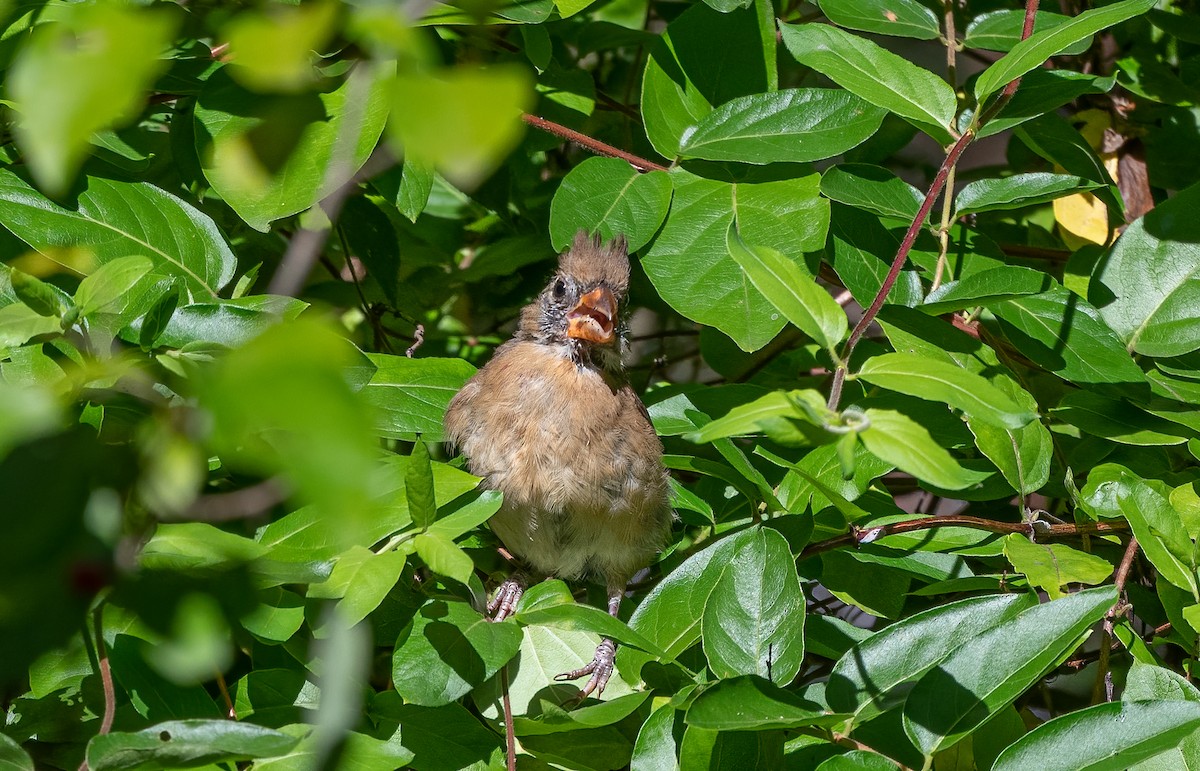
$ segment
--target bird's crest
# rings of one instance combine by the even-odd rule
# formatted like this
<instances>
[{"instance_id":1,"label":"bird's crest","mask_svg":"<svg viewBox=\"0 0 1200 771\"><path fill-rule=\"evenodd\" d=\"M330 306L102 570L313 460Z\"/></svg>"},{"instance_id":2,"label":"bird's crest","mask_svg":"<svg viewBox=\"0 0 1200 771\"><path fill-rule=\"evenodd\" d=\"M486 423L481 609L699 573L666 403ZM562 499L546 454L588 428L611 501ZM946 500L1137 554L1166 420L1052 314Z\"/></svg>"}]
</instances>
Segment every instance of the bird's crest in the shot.
<instances>
[{"instance_id":1,"label":"bird's crest","mask_svg":"<svg viewBox=\"0 0 1200 771\"><path fill-rule=\"evenodd\" d=\"M606 243L597 235L593 236L582 230L576 234L570 247L559 258L559 273L572 276L585 286L593 286L603 282L620 295L624 295L628 288L630 272L627 241L623 234Z\"/></svg>"}]
</instances>

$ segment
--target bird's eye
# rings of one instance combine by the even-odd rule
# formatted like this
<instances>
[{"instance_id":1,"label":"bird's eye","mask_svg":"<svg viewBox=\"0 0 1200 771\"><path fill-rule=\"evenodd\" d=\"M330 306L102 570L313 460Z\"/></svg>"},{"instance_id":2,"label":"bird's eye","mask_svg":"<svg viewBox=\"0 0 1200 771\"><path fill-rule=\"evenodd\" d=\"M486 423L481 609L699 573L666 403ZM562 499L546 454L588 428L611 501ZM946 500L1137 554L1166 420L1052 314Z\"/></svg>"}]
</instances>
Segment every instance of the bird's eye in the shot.
<instances>
[{"instance_id":1,"label":"bird's eye","mask_svg":"<svg viewBox=\"0 0 1200 771\"><path fill-rule=\"evenodd\" d=\"M557 278L554 283L552 289L552 295L555 300L561 300L564 298L566 291L566 282L561 278Z\"/></svg>"}]
</instances>

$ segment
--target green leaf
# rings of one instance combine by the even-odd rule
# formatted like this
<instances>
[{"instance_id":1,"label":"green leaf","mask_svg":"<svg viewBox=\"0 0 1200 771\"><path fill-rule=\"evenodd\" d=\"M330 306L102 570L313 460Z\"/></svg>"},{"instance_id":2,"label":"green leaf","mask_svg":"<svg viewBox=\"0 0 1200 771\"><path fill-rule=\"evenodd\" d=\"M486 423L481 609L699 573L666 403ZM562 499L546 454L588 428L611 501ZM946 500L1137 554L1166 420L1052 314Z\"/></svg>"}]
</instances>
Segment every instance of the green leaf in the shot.
<instances>
[{"instance_id":1,"label":"green leaf","mask_svg":"<svg viewBox=\"0 0 1200 771\"><path fill-rule=\"evenodd\" d=\"M430 199L434 177L433 167L415 158L406 158L403 163L401 178L395 198L397 209L413 223L425 209Z\"/></svg>"},{"instance_id":2,"label":"green leaf","mask_svg":"<svg viewBox=\"0 0 1200 771\"><path fill-rule=\"evenodd\" d=\"M474 187L496 168L519 141L524 130L520 115L533 107L534 93L528 71L522 67L500 64L484 68L464 64L434 72L416 71L401 72L392 85L392 109L388 124L389 136L402 147L405 157L412 157L439 170L447 179L461 187Z\"/></svg>"},{"instance_id":3,"label":"green leaf","mask_svg":"<svg viewBox=\"0 0 1200 771\"><path fill-rule=\"evenodd\" d=\"M932 11L914 0L820 0L820 9L830 21L840 26L867 32L927 40L938 38L940 31L939 21Z\"/></svg>"},{"instance_id":4,"label":"green leaf","mask_svg":"<svg viewBox=\"0 0 1200 771\"><path fill-rule=\"evenodd\" d=\"M578 630L535 625L522 627L523 637L518 656L508 664L510 701L514 715L538 720L544 715L553 722L563 717L551 707L568 708L577 705L580 683L557 681L556 676L577 669L592 661L600 638L595 634ZM492 678L473 692L472 697L483 716L498 723L504 718L499 678ZM629 677L625 663L618 665L619 675L611 679L603 694L604 700L611 702L634 692L623 678ZM617 651L635 654L639 652L621 645ZM534 733L545 734L539 727L531 727ZM570 732L566 739L576 736Z\"/></svg>"},{"instance_id":5,"label":"green leaf","mask_svg":"<svg viewBox=\"0 0 1200 771\"><path fill-rule=\"evenodd\" d=\"M1200 204L1200 184L1196 184L1160 204L1126 228L1106 258L1099 260L1090 292L1100 307L1100 316L1117 334L1128 350L1150 356L1176 356L1200 349L1200 318L1195 311L1200 288L1200 224L1191 214ZM1102 289L1108 289L1108 301L1103 301L1095 295Z\"/></svg>"},{"instance_id":6,"label":"green leaf","mask_svg":"<svg viewBox=\"0 0 1200 771\"><path fill-rule=\"evenodd\" d=\"M514 618L523 625L542 626L565 630L590 632L623 644L632 645L660 659L669 660L670 656L647 638L633 630L620 620L597 608L570 602L545 603L534 606L524 602ZM570 597L569 592L564 592L564 599Z\"/></svg>"},{"instance_id":7,"label":"green leaf","mask_svg":"<svg viewBox=\"0 0 1200 771\"><path fill-rule=\"evenodd\" d=\"M821 709L819 705L805 700L764 678L754 675L747 675L717 682L704 690L689 706L685 718L687 723L701 728L722 731L760 731L836 724L844 717Z\"/></svg>"},{"instance_id":8,"label":"green leaf","mask_svg":"<svg viewBox=\"0 0 1200 771\"><path fill-rule=\"evenodd\" d=\"M51 23L38 24L23 46L8 75L9 92L19 115L13 133L39 186L55 197L65 194L91 150L90 140L95 132L132 121L142 109L155 79L167 66L161 57L171 42L179 16L161 8L103 4L66 5Z\"/></svg>"},{"instance_id":9,"label":"green leaf","mask_svg":"<svg viewBox=\"0 0 1200 771\"><path fill-rule=\"evenodd\" d=\"M678 743L673 731L677 710L668 704L656 708L644 722L639 731L633 752L629 771L658 771L665 768L675 768L677 763Z\"/></svg>"},{"instance_id":10,"label":"green leaf","mask_svg":"<svg viewBox=\"0 0 1200 771\"><path fill-rule=\"evenodd\" d=\"M1024 692L1058 661L1077 646L1090 626L1101 619L1117 598L1113 587L1102 587L1083 591L1031 608L1004 624L964 642L936 667L923 676L908 696L904 708L905 732L926 757L952 746Z\"/></svg>"},{"instance_id":11,"label":"green leaf","mask_svg":"<svg viewBox=\"0 0 1200 771\"><path fill-rule=\"evenodd\" d=\"M1115 78L1079 73L1064 69L1051 70L1035 69L1024 75L1015 95L996 117L990 120L978 130L977 135L979 139L997 134L1037 118L1064 121L1054 111L1058 108L1088 94L1103 94L1111 90L1116 83ZM1066 173L1075 174L1097 182L1103 180L1063 163ZM1119 210L1124 206L1114 198L1113 207ZM1021 133L1023 139L1027 134Z\"/></svg>"},{"instance_id":12,"label":"green leaf","mask_svg":"<svg viewBox=\"0 0 1200 771\"><path fill-rule=\"evenodd\" d=\"M518 717L514 719L514 732L520 736L540 736L612 725L621 721L633 714L652 695L649 690L628 694L596 704L574 708L569 711L558 707L549 702L542 702L543 712L535 717ZM584 738L579 734L574 734L572 738Z\"/></svg>"},{"instance_id":13,"label":"green leaf","mask_svg":"<svg viewBox=\"0 0 1200 771\"><path fill-rule=\"evenodd\" d=\"M86 177L83 188L67 207L48 200L10 170L0 168L0 224L34 248L53 259L60 247L80 247L90 250L100 264L131 255L149 256L158 272L182 278L193 296L212 297L232 279L237 261L211 218L182 200L150 184Z\"/></svg>"},{"instance_id":14,"label":"green leaf","mask_svg":"<svg viewBox=\"0 0 1200 771\"><path fill-rule=\"evenodd\" d=\"M160 723L137 732L114 732L93 737L88 743L86 755L88 766L96 771L115 771L145 767L186 767L218 762L232 762L284 754L295 746L299 739L277 731L250 724L226 720L183 720Z\"/></svg>"},{"instance_id":15,"label":"green leaf","mask_svg":"<svg viewBox=\"0 0 1200 771\"><path fill-rule=\"evenodd\" d=\"M438 533L425 532L417 535L413 540L416 552L433 572L467 585L474 573L474 564L470 557L451 540Z\"/></svg>"},{"instance_id":16,"label":"green leaf","mask_svg":"<svg viewBox=\"0 0 1200 771\"><path fill-rule=\"evenodd\" d=\"M406 556L403 552L393 551L377 554L362 546L355 545L339 556L328 579L310 586L307 596L313 598L338 600L339 622L349 625L357 624L378 607L396 584L406 561Z\"/></svg>"},{"instance_id":17,"label":"green leaf","mask_svg":"<svg viewBox=\"0 0 1200 771\"><path fill-rule=\"evenodd\" d=\"M672 195L671 179L666 173L657 171L641 174L627 162L614 158L594 157L585 160L565 176L550 206L550 236L554 248L561 251L568 247L579 230L600 235L607 240L623 234L626 238L631 252L641 249L656 233L667 215Z\"/></svg>"},{"instance_id":18,"label":"green leaf","mask_svg":"<svg viewBox=\"0 0 1200 771\"><path fill-rule=\"evenodd\" d=\"M1018 493L1026 495L1042 488L1049 479L1053 449L1053 442L1049 429L1040 421L1036 420L1019 429L1000 428L968 416L967 424L976 440L976 446L1001 472L1005 479ZM1011 377L999 376L990 381L998 388L1006 393L1021 407L1032 412L1038 409L1037 401Z\"/></svg>"},{"instance_id":19,"label":"green leaf","mask_svg":"<svg viewBox=\"0 0 1200 771\"><path fill-rule=\"evenodd\" d=\"M153 348L168 326L180 302L180 293L173 282L166 292L146 313L141 321L141 327L138 334L138 343L145 351Z\"/></svg>"},{"instance_id":20,"label":"green leaf","mask_svg":"<svg viewBox=\"0 0 1200 771\"><path fill-rule=\"evenodd\" d=\"M260 592L258 605L251 611L242 615L239 620L243 628L260 639L275 642L284 642L291 638L304 623L304 598L294 593L278 587L274 587Z\"/></svg>"},{"instance_id":21,"label":"green leaf","mask_svg":"<svg viewBox=\"0 0 1200 771\"><path fill-rule=\"evenodd\" d=\"M747 244L738 232L736 220L731 222L727 235L727 252L747 275L752 283L786 318L833 355L836 347L849 331L846 314L830 294L796 264L771 247Z\"/></svg>"},{"instance_id":22,"label":"green leaf","mask_svg":"<svg viewBox=\"0 0 1200 771\"><path fill-rule=\"evenodd\" d=\"M965 469L943 448L936 443L924 427L901 413L891 410L872 408L864 411L869 427L858 433L864 444L872 454L919 479L948 490L960 490L979 482L985 475Z\"/></svg>"},{"instance_id":23,"label":"green leaf","mask_svg":"<svg viewBox=\"0 0 1200 771\"><path fill-rule=\"evenodd\" d=\"M967 26L962 43L963 47L1003 52L1010 52L1020 41L1024 25L1025 11L1012 9L986 12L975 17ZM1040 10L1035 13L1033 33L1045 32L1070 20L1070 17L1055 13ZM1090 34L1063 50L1063 54L1075 55L1085 52L1091 44Z\"/></svg>"},{"instance_id":24,"label":"green leaf","mask_svg":"<svg viewBox=\"0 0 1200 771\"><path fill-rule=\"evenodd\" d=\"M372 526L379 504L366 493L377 456L370 430L372 414L345 381L343 368L355 363L360 352L342 336L315 322L297 321L275 326L221 360L204 381L200 401L211 417L210 447L231 467L266 474L284 474L297 497L337 523L336 535L344 539L343 548L355 543L357 534Z\"/></svg>"},{"instance_id":25,"label":"green leaf","mask_svg":"<svg viewBox=\"0 0 1200 771\"><path fill-rule=\"evenodd\" d=\"M15 303L0 308L0 347L10 347L21 346L35 336L60 332L61 325L58 317L42 315L24 303Z\"/></svg>"},{"instance_id":26,"label":"green leaf","mask_svg":"<svg viewBox=\"0 0 1200 771\"><path fill-rule=\"evenodd\" d=\"M691 555L659 582L636 608L630 618L629 627L642 635L674 659L700 640L702 618L710 595L721 574L713 565L723 565L731 558L735 545L734 538L724 538ZM626 649L619 649L619 658L626 656Z\"/></svg>"},{"instance_id":27,"label":"green leaf","mask_svg":"<svg viewBox=\"0 0 1200 771\"><path fill-rule=\"evenodd\" d=\"M40 316L57 319L68 313L73 307L70 299L54 286L16 268L12 268L7 273L13 292L25 307ZM55 324L53 329L57 329L59 325Z\"/></svg>"},{"instance_id":28,"label":"green leaf","mask_svg":"<svg viewBox=\"0 0 1200 771\"><path fill-rule=\"evenodd\" d=\"M866 164L848 163L830 167L822 176L821 193L836 201L887 217L910 221L916 217L924 196L919 190L901 179L888 169Z\"/></svg>"},{"instance_id":29,"label":"green leaf","mask_svg":"<svg viewBox=\"0 0 1200 771\"><path fill-rule=\"evenodd\" d=\"M424 441L418 438L414 445L406 468L405 485L405 492L410 515L416 527L422 530L427 530L434 520L437 512L434 500L434 485L428 449Z\"/></svg>"},{"instance_id":30,"label":"green leaf","mask_svg":"<svg viewBox=\"0 0 1200 771\"><path fill-rule=\"evenodd\" d=\"M206 178L227 204L252 228L266 232L274 220L304 211L349 180L369 157L382 133L387 113L386 81L383 67L363 65L335 90L319 93L310 92L267 99L238 85L226 67L209 78L197 99L194 113L196 148Z\"/></svg>"},{"instance_id":31,"label":"green leaf","mask_svg":"<svg viewBox=\"0 0 1200 771\"><path fill-rule=\"evenodd\" d=\"M86 317L115 303L152 269L152 263L148 258L134 255L106 262L82 280L75 294L75 301L81 316Z\"/></svg>"},{"instance_id":32,"label":"green leaf","mask_svg":"<svg viewBox=\"0 0 1200 771\"><path fill-rule=\"evenodd\" d=\"M471 531L486 521L498 511L503 502L502 492L495 490L483 490L475 497L459 506L452 512L440 513L437 519L429 526L428 531L451 539L455 539Z\"/></svg>"},{"instance_id":33,"label":"green leaf","mask_svg":"<svg viewBox=\"0 0 1200 771\"><path fill-rule=\"evenodd\" d=\"M792 260L823 246L828 225L828 202L818 195L819 177L815 174L795 179L756 183L731 183L702 178L681 170L671 172L675 195L666 223L642 260L642 266L664 300L680 313L700 323L713 325L733 338L744 351L758 350L777 335L787 321L756 288L729 252L728 231L734 220L745 242L768 244Z\"/></svg>"},{"instance_id":34,"label":"green leaf","mask_svg":"<svg viewBox=\"0 0 1200 771\"><path fill-rule=\"evenodd\" d=\"M6 735L0 734L0 771L35 771L32 760L16 741Z\"/></svg>"},{"instance_id":35,"label":"green leaf","mask_svg":"<svg viewBox=\"0 0 1200 771\"><path fill-rule=\"evenodd\" d=\"M1154 5L1155 0L1124 0L1104 7L1085 11L1056 27L1036 32L1026 39L1014 45L1010 52L986 69L976 81L974 88L976 99L980 103L1010 82L1100 31L1145 12Z\"/></svg>"},{"instance_id":36,"label":"green leaf","mask_svg":"<svg viewBox=\"0 0 1200 771\"><path fill-rule=\"evenodd\" d=\"M1047 274L1037 270L1016 266L1003 266L971 274L960 280L946 283L929 293L920 309L925 312L934 315L977 307L989 307L993 304L1017 297L1044 292L1052 289L1053 281Z\"/></svg>"},{"instance_id":37,"label":"green leaf","mask_svg":"<svg viewBox=\"0 0 1200 771\"><path fill-rule=\"evenodd\" d=\"M942 401L978 419L1001 428L1019 429L1037 418L1037 414L1022 408L1001 391L982 377L957 366L910 353L890 353L870 357L855 376L880 387L933 401Z\"/></svg>"},{"instance_id":38,"label":"green leaf","mask_svg":"<svg viewBox=\"0 0 1200 771\"><path fill-rule=\"evenodd\" d=\"M1047 771L1119 771L1174 747L1200 727L1200 703L1155 700L1100 704L1057 717L1035 728L1001 753L992 771L1014 771L1034 768Z\"/></svg>"},{"instance_id":39,"label":"green leaf","mask_svg":"<svg viewBox=\"0 0 1200 771\"><path fill-rule=\"evenodd\" d=\"M734 536L728 557L719 563L710 563L706 572L718 574L703 610L702 631L703 648L711 669L718 677L726 678L744 674L755 674L781 685L789 684L799 671L803 656L803 634L805 601L788 543L776 530L757 527Z\"/></svg>"},{"instance_id":40,"label":"green leaf","mask_svg":"<svg viewBox=\"0 0 1200 771\"><path fill-rule=\"evenodd\" d=\"M1082 494L1085 502L1098 512L1110 515L1118 512L1126 518L1143 551L1163 579L1195 596L1198 590L1194 546L1179 514L1172 505L1167 496L1127 469L1113 464L1104 464L1092 470Z\"/></svg>"},{"instance_id":41,"label":"green leaf","mask_svg":"<svg viewBox=\"0 0 1200 771\"><path fill-rule=\"evenodd\" d=\"M495 673L517 654L523 635L515 622L492 623L464 602L434 600L423 606L404 629L395 644L392 666L392 676L397 692L408 702L425 706L439 706L456 701Z\"/></svg>"},{"instance_id":42,"label":"green leaf","mask_svg":"<svg viewBox=\"0 0 1200 771\"><path fill-rule=\"evenodd\" d=\"M803 404L813 412L834 414L826 409L824 398L815 390L785 392L781 391L771 392L750 402L736 406L725 415L704 425L697 431L685 435L689 440L699 443L708 442L731 436L741 436L777 429L778 424L785 419L812 423L817 430L810 433L819 434L823 432L823 425L813 420Z\"/></svg>"},{"instance_id":43,"label":"green leaf","mask_svg":"<svg viewBox=\"0 0 1200 771\"><path fill-rule=\"evenodd\" d=\"M983 179L967 184L955 197L956 210L955 216L992 211L1015 209L1047 202L1065 196L1094 189L1101 185L1076 176L1047 173L1027 173L996 179Z\"/></svg>"},{"instance_id":44,"label":"green leaf","mask_svg":"<svg viewBox=\"0 0 1200 771\"><path fill-rule=\"evenodd\" d=\"M1138 446L1175 445L1186 442L1190 433L1178 425L1149 414L1133 405L1121 400L1111 399L1089 391L1077 390L1066 394L1051 412L1054 417L1078 427L1090 434L1116 442Z\"/></svg>"},{"instance_id":45,"label":"green leaf","mask_svg":"<svg viewBox=\"0 0 1200 771\"><path fill-rule=\"evenodd\" d=\"M1045 590L1052 600L1064 596L1063 587L1071 583L1094 585L1100 584L1113 573L1113 565L1103 558L1077 550L1063 544L1043 544L1031 542L1027 536L1015 532L1004 539L1004 552L1016 571L1024 574L1031 584Z\"/></svg>"},{"instance_id":46,"label":"green leaf","mask_svg":"<svg viewBox=\"0 0 1200 771\"><path fill-rule=\"evenodd\" d=\"M386 437L414 442L418 434L426 441L439 441L443 438L442 419L450 400L475 371L474 367L461 359L443 358L411 358L388 354L368 353L368 357L377 368L362 393L365 400L376 408L377 432Z\"/></svg>"},{"instance_id":47,"label":"green leaf","mask_svg":"<svg viewBox=\"0 0 1200 771\"><path fill-rule=\"evenodd\" d=\"M998 626L1005 624L1036 603L1036 598L1029 594L1006 594L965 599L932 608L895 623L854 646L837 661L830 675L826 696L832 709L853 714L855 722L863 723L884 712L902 704L913 684L923 675L968 641Z\"/></svg>"},{"instance_id":48,"label":"green leaf","mask_svg":"<svg viewBox=\"0 0 1200 771\"><path fill-rule=\"evenodd\" d=\"M684 133L711 111L712 107L738 97L772 91L777 87L774 22L773 15L759 0L754 7L721 13L703 4L693 4L669 24L660 41L651 47L642 81L641 108L647 137L655 150L665 158L675 159ZM710 42L720 38L722 45L714 47Z\"/></svg>"},{"instance_id":49,"label":"green leaf","mask_svg":"<svg viewBox=\"0 0 1200 771\"><path fill-rule=\"evenodd\" d=\"M1144 381L1144 376L1113 331L1106 325L1095 308L1064 288L1056 287L1048 292L1014 298L995 305L991 308L1007 338L1027 357L1062 378L1078 384L1121 383L1139 383Z\"/></svg>"},{"instance_id":50,"label":"green leaf","mask_svg":"<svg viewBox=\"0 0 1200 771\"><path fill-rule=\"evenodd\" d=\"M877 131L886 112L848 92L828 89L788 89L736 98L714 109L681 135L679 154L686 157L760 164L779 162L806 162L824 159L840 154L862 143Z\"/></svg>"},{"instance_id":51,"label":"green leaf","mask_svg":"<svg viewBox=\"0 0 1200 771\"><path fill-rule=\"evenodd\" d=\"M782 41L797 61L822 73L839 85L867 101L902 117L943 144L953 141L950 131L957 107L957 100L953 89L941 78L872 42L828 25L814 24L793 25L781 23Z\"/></svg>"},{"instance_id":52,"label":"green leaf","mask_svg":"<svg viewBox=\"0 0 1200 771\"><path fill-rule=\"evenodd\" d=\"M369 714L373 721L391 731L398 729L400 744L414 756L408 765L417 769L467 769L478 771L504 767L503 741L460 704L451 704L435 708L403 703L399 695L392 691L379 694L372 699ZM387 767L402 767L407 764L393 762Z\"/></svg>"}]
</instances>

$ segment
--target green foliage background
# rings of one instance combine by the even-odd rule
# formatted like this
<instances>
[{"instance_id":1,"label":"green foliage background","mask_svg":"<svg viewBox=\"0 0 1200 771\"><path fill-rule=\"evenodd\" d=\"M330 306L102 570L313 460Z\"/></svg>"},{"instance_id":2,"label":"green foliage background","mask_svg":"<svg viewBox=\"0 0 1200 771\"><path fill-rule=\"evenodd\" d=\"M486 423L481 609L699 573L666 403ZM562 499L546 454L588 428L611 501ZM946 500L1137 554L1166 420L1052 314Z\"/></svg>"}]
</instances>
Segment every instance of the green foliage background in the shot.
<instances>
[{"instance_id":1,"label":"green foliage background","mask_svg":"<svg viewBox=\"0 0 1200 771\"><path fill-rule=\"evenodd\" d=\"M1038 12L1032 35L1021 41L1024 10L1007 0L782 0L540 0L394 3L378 0L248 4L34 0L0 5L5 141L0 148L0 686L5 706L0 763L4 768L503 769L505 671L521 768L614 769L1175 769L1200 765L1200 693L1190 681L1200 644L1200 217L1200 9L1193 0L1066 3ZM490 625L480 612L488 586L506 571L485 521L501 504L439 443L446 402L499 344L577 229L627 236L635 254L632 376L666 445L678 518L670 545L633 586L620 621L600 611L599 589L550 581L530 588L513 620ZM600 634L619 640L618 673L601 700L575 704L576 687L551 678L589 660ZM868 331L859 310L875 301L898 250L907 258ZM936 176L951 192L934 208L921 206Z\"/></svg>"}]
</instances>

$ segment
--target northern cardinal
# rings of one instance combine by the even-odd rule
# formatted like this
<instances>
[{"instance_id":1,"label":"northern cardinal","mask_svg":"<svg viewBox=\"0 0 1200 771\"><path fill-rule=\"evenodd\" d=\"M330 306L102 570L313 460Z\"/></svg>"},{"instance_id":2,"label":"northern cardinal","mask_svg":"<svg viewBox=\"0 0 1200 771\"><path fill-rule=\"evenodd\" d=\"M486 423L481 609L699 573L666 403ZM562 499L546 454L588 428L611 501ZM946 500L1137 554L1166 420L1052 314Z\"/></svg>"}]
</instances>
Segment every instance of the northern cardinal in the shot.
<instances>
[{"instance_id":1,"label":"northern cardinal","mask_svg":"<svg viewBox=\"0 0 1200 771\"><path fill-rule=\"evenodd\" d=\"M471 472L484 479L483 485L503 492L503 506L489 522L505 546L533 575L601 579L606 584L609 614L616 615L628 581L635 572L648 565L667 537L672 517L667 473L662 462L663 449L644 406L629 384L621 357L627 344L621 317L628 291L630 267L623 236L606 244L581 232L560 258L558 270L538 297L523 310L515 336L497 349L491 361L475 374L451 401L445 417L446 436L464 452ZM602 692L613 672L616 644L608 638L601 641L590 664L557 677L565 681L591 675L580 697ZM501 585L487 608L497 621L513 613L525 584L519 572Z\"/></svg>"}]
</instances>

